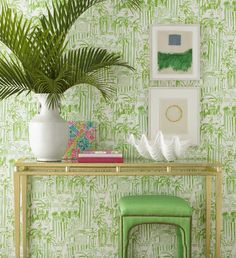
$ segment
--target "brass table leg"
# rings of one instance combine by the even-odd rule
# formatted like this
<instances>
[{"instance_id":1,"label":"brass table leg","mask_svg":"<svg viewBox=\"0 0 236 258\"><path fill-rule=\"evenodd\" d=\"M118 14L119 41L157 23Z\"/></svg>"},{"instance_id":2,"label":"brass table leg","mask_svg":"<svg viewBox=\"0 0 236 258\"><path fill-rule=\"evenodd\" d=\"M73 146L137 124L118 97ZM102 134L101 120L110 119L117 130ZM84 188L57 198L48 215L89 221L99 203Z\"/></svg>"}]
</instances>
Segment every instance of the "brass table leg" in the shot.
<instances>
[{"instance_id":1,"label":"brass table leg","mask_svg":"<svg viewBox=\"0 0 236 258\"><path fill-rule=\"evenodd\" d=\"M206 247L205 252L206 258L210 258L211 250L210 251L211 234L210 235L211 229L211 204L212 186L212 178L211 176L207 176L206 179L206 244L205 242Z\"/></svg>"},{"instance_id":2,"label":"brass table leg","mask_svg":"<svg viewBox=\"0 0 236 258\"><path fill-rule=\"evenodd\" d=\"M23 257L25 258L29 257L27 255L27 176L22 176L22 227L23 245Z\"/></svg>"},{"instance_id":3,"label":"brass table leg","mask_svg":"<svg viewBox=\"0 0 236 258\"><path fill-rule=\"evenodd\" d=\"M220 244L221 238L222 218L222 186L222 176L221 169L219 166L217 169L216 184L216 258L220 258L221 256L221 248Z\"/></svg>"},{"instance_id":4,"label":"brass table leg","mask_svg":"<svg viewBox=\"0 0 236 258\"><path fill-rule=\"evenodd\" d=\"M18 173L16 172L14 172L14 199L15 217L15 256L16 258L20 258L20 177Z\"/></svg>"}]
</instances>

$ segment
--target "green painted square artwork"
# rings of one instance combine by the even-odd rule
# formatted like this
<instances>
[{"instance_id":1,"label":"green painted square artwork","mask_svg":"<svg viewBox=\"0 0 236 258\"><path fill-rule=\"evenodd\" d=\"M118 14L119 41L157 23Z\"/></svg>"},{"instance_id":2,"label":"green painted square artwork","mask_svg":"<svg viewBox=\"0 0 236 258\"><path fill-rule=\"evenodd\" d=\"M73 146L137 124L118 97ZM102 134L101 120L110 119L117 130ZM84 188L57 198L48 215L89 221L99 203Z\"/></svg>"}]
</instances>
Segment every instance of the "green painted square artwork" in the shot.
<instances>
[{"instance_id":1,"label":"green painted square artwork","mask_svg":"<svg viewBox=\"0 0 236 258\"><path fill-rule=\"evenodd\" d=\"M157 57L158 63L158 70L160 71L163 69L170 68L176 71L186 71L191 68L192 64L192 48L189 48L187 51L175 53L175 50L181 49L183 40L182 39L182 35L180 34L169 34L168 39L168 45L170 48L170 52L171 50L171 46L173 46L173 53L169 52L164 52L158 51L158 59Z\"/></svg>"},{"instance_id":2,"label":"green painted square artwork","mask_svg":"<svg viewBox=\"0 0 236 258\"><path fill-rule=\"evenodd\" d=\"M151 70L153 79L164 79L168 80L181 79L199 79L199 45L198 43L199 37L198 33L199 29L197 25L159 25L157 26L153 26L152 33L152 65Z\"/></svg>"},{"instance_id":3,"label":"green painted square artwork","mask_svg":"<svg viewBox=\"0 0 236 258\"><path fill-rule=\"evenodd\" d=\"M192 64L192 38L193 36L191 31L179 31L177 34L172 31L158 31L157 40L158 47L157 58L157 64L159 72L170 73L175 71L178 72L187 72L185 73L191 72Z\"/></svg>"}]
</instances>

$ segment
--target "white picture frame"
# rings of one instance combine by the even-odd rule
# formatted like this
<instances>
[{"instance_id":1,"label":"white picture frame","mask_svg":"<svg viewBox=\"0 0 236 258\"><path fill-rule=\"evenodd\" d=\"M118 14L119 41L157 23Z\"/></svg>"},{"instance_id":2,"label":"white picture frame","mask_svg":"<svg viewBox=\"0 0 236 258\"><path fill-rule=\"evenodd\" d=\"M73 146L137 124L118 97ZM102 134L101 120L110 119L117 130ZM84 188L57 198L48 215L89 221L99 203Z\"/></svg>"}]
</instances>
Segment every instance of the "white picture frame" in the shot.
<instances>
[{"instance_id":1,"label":"white picture frame","mask_svg":"<svg viewBox=\"0 0 236 258\"><path fill-rule=\"evenodd\" d=\"M165 25L160 24L156 25L153 25L151 29L150 43L151 53L151 80L200 80L200 26L196 24L186 25L187 24L182 25L178 24L174 25Z\"/></svg>"},{"instance_id":2,"label":"white picture frame","mask_svg":"<svg viewBox=\"0 0 236 258\"><path fill-rule=\"evenodd\" d=\"M192 88L188 87L174 88L153 87L149 89L149 106L148 129L148 133L149 139L154 140L156 135L158 131L162 131L162 132L167 138L172 137L176 135L180 137L180 139L186 139L190 140L192 146L199 145L200 141L200 92L199 88Z\"/></svg>"}]
</instances>

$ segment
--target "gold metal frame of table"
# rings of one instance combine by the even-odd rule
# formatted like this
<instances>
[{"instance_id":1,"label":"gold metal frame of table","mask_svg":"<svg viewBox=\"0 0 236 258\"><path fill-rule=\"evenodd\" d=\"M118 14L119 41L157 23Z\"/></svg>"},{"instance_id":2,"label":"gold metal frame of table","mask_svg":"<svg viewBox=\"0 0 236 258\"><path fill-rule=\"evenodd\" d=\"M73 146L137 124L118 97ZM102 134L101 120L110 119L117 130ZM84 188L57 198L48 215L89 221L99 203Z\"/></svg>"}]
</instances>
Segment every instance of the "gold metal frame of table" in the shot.
<instances>
[{"instance_id":1,"label":"gold metal frame of table","mask_svg":"<svg viewBox=\"0 0 236 258\"><path fill-rule=\"evenodd\" d=\"M15 221L15 254L16 258L21 258L21 241L20 237L21 231L21 212L22 214L22 235L23 257L28 258L27 227L27 185L28 177L35 176L204 176L206 180L205 186L206 196L206 240L205 257L210 258L211 251L210 249L211 237L210 233L211 229L211 213L212 191L212 178L215 177L215 198L216 210L215 227L216 231L215 244L215 257L220 258L220 242L222 222L222 173L221 164L217 163L201 162L162 162L164 163L157 162L133 161L122 163L86 163L64 162L45 163L21 159L17 161L15 165L16 167L14 174L14 199ZM21 202L22 204L22 213L21 210Z\"/></svg>"}]
</instances>

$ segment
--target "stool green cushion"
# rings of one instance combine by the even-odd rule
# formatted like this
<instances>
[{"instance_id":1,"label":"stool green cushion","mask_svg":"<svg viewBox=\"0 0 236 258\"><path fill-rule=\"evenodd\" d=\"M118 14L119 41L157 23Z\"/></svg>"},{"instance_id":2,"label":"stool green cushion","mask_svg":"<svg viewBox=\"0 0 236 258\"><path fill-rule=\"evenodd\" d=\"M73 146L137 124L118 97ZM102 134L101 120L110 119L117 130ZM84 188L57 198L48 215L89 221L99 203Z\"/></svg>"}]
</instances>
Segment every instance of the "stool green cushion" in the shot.
<instances>
[{"instance_id":1,"label":"stool green cushion","mask_svg":"<svg viewBox=\"0 0 236 258\"><path fill-rule=\"evenodd\" d=\"M161 223L168 224L176 226L177 238L177 258L191 258L191 229L192 213L192 209L187 202L183 199L175 196L159 195L142 195L140 196L130 196L122 197L119 202L119 206L121 214L120 242L120 258L128 258L127 254L127 250L129 239L129 233L131 229L135 226L143 224Z\"/></svg>"},{"instance_id":2,"label":"stool green cushion","mask_svg":"<svg viewBox=\"0 0 236 258\"><path fill-rule=\"evenodd\" d=\"M163 216L192 216L192 209L189 205L187 201L186 201L181 198L175 196L159 195L142 195L140 196L130 196L122 197L119 202L120 210L122 216L128 215L150 216L154 215Z\"/></svg>"}]
</instances>

